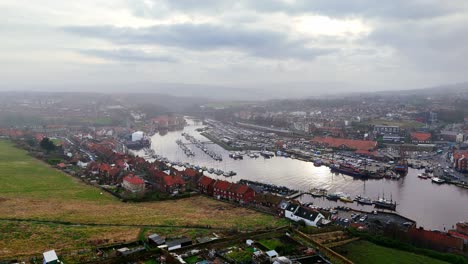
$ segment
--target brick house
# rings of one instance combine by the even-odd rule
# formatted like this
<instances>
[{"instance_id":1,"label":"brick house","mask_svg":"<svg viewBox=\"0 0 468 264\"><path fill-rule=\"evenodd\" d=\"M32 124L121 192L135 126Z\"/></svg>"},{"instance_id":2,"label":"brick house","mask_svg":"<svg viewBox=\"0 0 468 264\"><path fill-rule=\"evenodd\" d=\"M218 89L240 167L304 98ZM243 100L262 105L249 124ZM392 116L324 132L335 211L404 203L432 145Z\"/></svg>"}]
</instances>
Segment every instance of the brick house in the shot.
<instances>
[{"instance_id":1,"label":"brick house","mask_svg":"<svg viewBox=\"0 0 468 264\"><path fill-rule=\"evenodd\" d=\"M167 193L174 193L181 192L185 191L186 185L185 181L180 176L176 175L175 176L171 175L167 175L163 177L162 182L162 186L161 191L165 191Z\"/></svg>"},{"instance_id":2,"label":"brick house","mask_svg":"<svg viewBox=\"0 0 468 264\"><path fill-rule=\"evenodd\" d=\"M123 178L122 185L123 188L128 191L135 193L141 193L145 191L145 184L144 180L139 177L132 174L129 174Z\"/></svg>"},{"instance_id":3,"label":"brick house","mask_svg":"<svg viewBox=\"0 0 468 264\"><path fill-rule=\"evenodd\" d=\"M229 199L228 191L230 186L231 186L231 183L226 181L221 180L217 180L214 185L213 188L213 193L216 198L221 199Z\"/></svg>"},{"instance_id":4,"label":"brick house","mask_svg":"<svg viewBox=\"0 0 468 264\"><path fill-rule=\"evenodd\" d=\"M455 152L453 155L454 165L455 169L461 172L468 172L468 152L464 151L466 152Z\"/></svg>"},{"instance_id":5,"label":"brick house","mask_svg":"<svg viewBox=\"0 0 468 264\"><path fill-rule=\"evenodd\" d=\"M244 203L249 203L253 201L255 197L255 192L253 189L246 185L238 185L237 189L235 191L235 197L234 197L237 202Z\"/></svg>"},{"instance_id":6,"label":"brick house","mask_svg":"<svg viewBox=\"0 0 468 264\"><path fill-rule=\"evenodd\" d=\"M214 190L214 185L216 181L215 180L211 178L206 176L202 176L199 181L197 186L200 193L206 194L212 196L213 196Z\"/></svg>"}]
</instances>

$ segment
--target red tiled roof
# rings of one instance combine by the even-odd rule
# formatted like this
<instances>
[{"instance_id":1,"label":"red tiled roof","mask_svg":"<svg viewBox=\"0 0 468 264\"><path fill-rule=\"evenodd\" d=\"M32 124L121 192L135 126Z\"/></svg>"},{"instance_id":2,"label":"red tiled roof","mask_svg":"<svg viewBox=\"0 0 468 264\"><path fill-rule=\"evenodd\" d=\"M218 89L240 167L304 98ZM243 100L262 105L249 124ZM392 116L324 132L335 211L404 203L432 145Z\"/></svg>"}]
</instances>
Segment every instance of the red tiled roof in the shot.
<instances>
[{"instance_id":1,"label":"red tiled roof","mask_svg":"<svg viewBox=\"0 0 468 264\"><path fill-rule=\"evenodd\" d=\"M116 167L112 167L109 171L109 176L112 177L116 176L120 171L120 169Z\"/></svg>"},{"instance_id":2,"label":"red tiled roof","mask_svg":"<svg viewBox=\"0 0 468 264\"><path fill-rule=\"evenodd\" d=\"M139 185L144 184L144 182L140 177L130 174L126 176L122 180L130 183L134 185Z\"/></svg>"},{"instance_id":3,"label":"red tiled roof","mask_svg":"<svg viewBox=\"0 0 468 264\"><path fill-rule=\"evenodd\" d=\"M193 169L189 168L187 168L186 170L185 168L184 175L191 177L193 177L197 175L197 171Z\"/></svg>"},{"instance_id":4,"label":"red tiled roof","mask_svg":"<svg viewBox=\"0 0 468 264\"><path fill-rule=\"evenodd\" d=\"M103 163L102 163L99 168L100 171L103 172L109 172L111 168L109 164Z\"/></svg>"},{"instance_id":5,"label":"red tiled roof","mask_svg":"<svg viewBox=\"0 0 468 264\"><path fill-rule=\"evenodd\" d=\"M465 235L456 231L452 230L450 230L447 232L451 235L455 237L459 237L465 240L468 240L468 235Z\"/></svg>"},{"instance_id":6,"label":"red tiled roof","mask_svg":"<svg viewBox=\"0 0 468 264\"><path fill-rule=\"evenodd\" d=\"M159 170L154 169L152 170L151 171L152 175L156 177L164 177L169 175L164 172Z\"/></svg>"},{"instance_id":7,"label":"red tiled roof","mask_svg":"<svg viewBox=\"0 0 468 264\"><path fill-rule=\"evenodd\" d=\"M430 141L430 140L432 136L430 133L420 132L412 132L411 135L412 140L421 141Z\"/></svg>"},{"instance_id":8,"label":"red tiled roof","mask_svg":"<svg viewBox=\"0 0 468 264\"><path fill-rule=\"evenodd\" d=\"M245 185L240 185L238 189L237 187L236 193L240 194L244 194L251 189L249 186Z\"/></svg>"},{"instance_id":9,"label":"red tiled roof","mask_svg":"<svg viewBox=\"0 0 468 264\"><path fill-rule=\"evenodd\" d=\"M240 187L240 185L236 183L233 183L229 186L228 191L231 192L236 193L238 188Z\"/></svg>"},{"instance_id":10,"label":"red tiled roof","mask_svg":"<svg viewBox=\"0 0 468 264\"><path fill-rule=\"evenodd\" d=\"M464 155L464 157L468 157L468 151L464 152L460 151L461 152L455 152L453 156L455 161L456 160L457 160L463 157Z\"/></svg>"},{"instance_id":11,"label":"red tiled roof","mask_svg":"<svg viewBox=\"0 0 468 264\"><path fill-rule=\"evenodd\" d=\"M324 137L314 137L311 141L316 143L325 144L329 146L329 147L338 148L344 146L350 149L361 150L369 150L373 149L377 146L377 142L375 141L356 140L340 138Z\"/></svg>"},{"instance_id":12,"label":"red tiled roof","mask_svg":"<svg viewBox=\"0 0 468 264\"><path fill-rule=\"evenodd\" d=\"M176 185L177 184L184 185L185 183L181 177L179 176L173 176L167 175L163 177L164 184L168 186Z\"/></svg>"},{"instance_id":13,"label":"red tiled roof","mask_svg":"<svg viewBox=\"0 0 468 264\"><path fill-rule=\"evenodd\" d=\"M60 163L56 166L60 168L64 168L67 166L63 163Z\"/></svg>"},{"instance_id":14,"label":"red tiled roof","mask_svg":"<svg viewBox=\"0 0 468 264\"><path fill-rule=\"evenodd\" d=\"M221 180L217 180L214 186L214 188L227 191L231 184L230 182L225 181Z\"/></svg>"},{"instance_id":15,"label":"red tiled roof","mask_svg":"<svg viewBox=\"0 0 468 264\"><path fill-rule=\"evenodd\" d=\"M208 186L214 182L215 180L211 178L206 176L202 176L202 177L199 181L200 184L204 186Z\"/></svg>"}]
</instances>

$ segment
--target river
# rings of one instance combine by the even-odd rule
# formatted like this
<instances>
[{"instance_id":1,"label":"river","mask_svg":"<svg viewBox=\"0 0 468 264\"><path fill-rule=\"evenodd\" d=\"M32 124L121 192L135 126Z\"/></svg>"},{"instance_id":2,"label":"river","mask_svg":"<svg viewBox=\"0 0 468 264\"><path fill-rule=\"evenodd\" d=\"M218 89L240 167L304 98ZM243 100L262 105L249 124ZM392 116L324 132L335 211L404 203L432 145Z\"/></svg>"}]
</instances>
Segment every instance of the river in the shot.
<instances>
[{"instance_id":1,"label":"river","mask_svg":"<svg viewBox=\"0 0 468 264\"><path fill-rule=\"evenodd\" d=\"M331 173L329 168L324 166L316 167L312 163L283 157L275 157L268 159L261 157L254 159L245 156L243 160L234 160L228 157L229 152L215 144L206 144L210 149L222 155L223 161L215 161L193 145L187 145L197 154L193 157L188 158L175 142L178 138L186 142L180 133L185 132L205 142L209 141L195 130L203 126L199 122L188 120L189 125L182 130L169 132L164 135L157 134L152 137L152 147L156 153L174 161L180 161L223 170L232 170L238 173L235 177L227 178L223 176L208 175L213 178L235 181L245 179L283 186L294 189L305 191L315 188L324 188L331 192L343 192L349 194L353 197L357 195L363 195L375 199L383 194L388 198L392 197L397 203L397 213L416 221L418 226L422 226L426 229L448 230L458 222L468 220L468 190L452 185L444 184L440 185L432 183L431 180L423 180L417 177L419 171L411 168L406 176L398 180L381 179L377 180L363 180L344 175ZM304 202L312 202L316 205L324 207L340 205L345 205L341 202L334 202L319 198L314 198L308 195L304 195L299 199ZM373 206L363 206L353 203L346 206L367 211L373 210Z\"/></svg>"}]
</instances>

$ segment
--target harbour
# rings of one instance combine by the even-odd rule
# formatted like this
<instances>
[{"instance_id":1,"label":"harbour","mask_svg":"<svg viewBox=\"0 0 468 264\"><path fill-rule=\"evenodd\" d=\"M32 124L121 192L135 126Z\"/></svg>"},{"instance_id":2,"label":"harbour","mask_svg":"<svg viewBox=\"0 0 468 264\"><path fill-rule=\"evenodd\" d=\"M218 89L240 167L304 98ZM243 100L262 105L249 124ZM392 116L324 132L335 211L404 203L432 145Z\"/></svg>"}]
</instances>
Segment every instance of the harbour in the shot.
<instances>
[{"instance_id":1,"label":"harbour","mask_svg":"<svg viewBox=\"0 0 468 264\"><path fill-rule=\"evenodd\" d=\"M216 179L222 179L234 182L244 179L267 184L282 186L305 193L310 193L311 188L325 189L329 193L340 192L348 194L353 198L357 196L367 197L374 201L383 196L397 202L395 212L416 221L418 225L428 229L444 230L450 228L458 222L468 218L468 191L455 185L439 184L419 178L418 175L424 173L423 169L408 168L408 174L397 179L386 178L378 179L371 178L363 179L339 173L333 173L328 166L318 166L314 163L278 155L267 158L260 155L256 158L245 155L243 159L229 158L230 152L215 144L206 144L205 146L222 157L222 161L217 161L213 159L198 148L194 148L195 155L188 158L175 142L184 138L180 133L186 133L203 142L209 140L203 136L196 130L203 127L202 123L188 120L188 125L183 130L171 131L164 135L156 134L151 138L152 142L151 147L156 154L166 157L170 160L185 163L196 164L200 167L214 168L215 170L234 171L237 175L228 177L207 171L203 174ZM340 200L335 201L329 200L324 197L315 197L311 194L303 194L298 199L304 203L312 203L316 206L325 207L347 206L356 210L373 211L375 206L355 202L351 203ZM257 151L252 153L262 153Z\"/></svg>"}]
</instances>

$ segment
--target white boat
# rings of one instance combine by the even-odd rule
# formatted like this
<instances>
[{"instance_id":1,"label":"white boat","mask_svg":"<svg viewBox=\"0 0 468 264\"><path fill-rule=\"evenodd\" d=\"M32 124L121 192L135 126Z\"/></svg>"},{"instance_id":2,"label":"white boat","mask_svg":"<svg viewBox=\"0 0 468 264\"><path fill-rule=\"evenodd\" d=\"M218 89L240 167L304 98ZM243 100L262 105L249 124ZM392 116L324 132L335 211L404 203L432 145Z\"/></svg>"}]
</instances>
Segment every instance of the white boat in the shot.
<instances>
[{"instance_id":1,"label":"white boat","mask_svg":"<svg viewBox=\"0 0 468 264\"><path fill-rule=\"evenodd\" d=\"M435 178L432 178L432 182L439 184L441 184L445 182L446 181L442 179L437 177L433 177Z\"/></svg>"}]
</instances>

